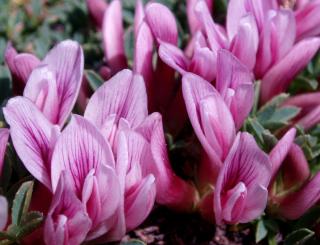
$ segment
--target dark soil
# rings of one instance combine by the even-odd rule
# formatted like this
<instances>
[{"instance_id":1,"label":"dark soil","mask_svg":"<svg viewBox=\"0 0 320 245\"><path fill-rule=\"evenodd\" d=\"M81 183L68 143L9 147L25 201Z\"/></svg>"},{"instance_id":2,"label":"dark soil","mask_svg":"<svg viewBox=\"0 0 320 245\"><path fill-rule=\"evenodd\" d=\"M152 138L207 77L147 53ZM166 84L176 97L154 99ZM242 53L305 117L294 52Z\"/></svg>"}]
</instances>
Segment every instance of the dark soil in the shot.
<instances>
[{"instance_id":1,"label":"dark soil","mask_svg":"<svg viewBox=\"0 0 320 245\"><path fill-rule=\"evenodd\" d=\"M178 214L162 207L157 207L152 213L146 221L137 229L131 232L125 237L124 236L123 241L127 241L131 239L139 239L145 242L146 244L161 245L165 244L170 245L239 245L244 244L249 245L254 243L252 231L248 228L245 228L240 231L235 229L237 227L227 226L218 226L206 221L197 214Z\"/></svg>"}]
</instances>

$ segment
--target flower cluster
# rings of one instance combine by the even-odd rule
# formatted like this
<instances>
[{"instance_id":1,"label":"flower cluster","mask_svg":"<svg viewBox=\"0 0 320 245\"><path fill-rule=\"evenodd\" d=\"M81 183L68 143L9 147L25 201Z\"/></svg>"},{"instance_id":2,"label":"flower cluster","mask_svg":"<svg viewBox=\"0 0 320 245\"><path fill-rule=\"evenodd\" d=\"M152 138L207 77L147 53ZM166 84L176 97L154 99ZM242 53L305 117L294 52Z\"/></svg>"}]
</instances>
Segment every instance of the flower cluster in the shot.
<instances>
[{"instance_id":1,"label":"flower cluster","mask_svg":"<svg viewBox=\"0 0 320 245\"><path fill-rule=\"evenodd\" d=\"M43 212L45 219L38 230L26 239L51 244L80 244L84 242L100 243L118 241L128 232L139 226L148 216L156 203L180 212L199 212L206 219L217 224L235 224L253 221L265 212L287 219L297 219L320 200L320 172L311 174L306 156L296 139L297 130L295 126L309 130L320 121L318 92L295 95L281 102L280 108L301 108L292 120L273 135L268 151L248 128L248 119L251 113L286 91L293 80L309 63L320 48L320 20L317 13L320 9L320 1L229 0L225 25L217 24L211 16L213 0L188 0L186 4L190 36L183 50L178 46L178 27L173 13L164 5L152 1L143 7L142 1L137 0L134 21L134 50L133 65L129 64L125 51L121 1L115 0L108 4L103 0L87 0L87 7L98 32L102 33L105 63L100 72L105 81L96 91L89 91L84 73L84 56L82 48L76 41L67 40L59 43L41 60L30 53L18 53L10 43L5 52L5 61L11 72L15 96L9 100L3 109L4 118L9 128L0 128L0 176L9 137L16 153L24 166L36 181L30 209ZM192 144L186 150L187 160L173 159L169 141L191 140ZM7 198L0 196L0 231L10 230ZM173 161L193 162L196 166L192 176L179 175L173 167Z\"/></svg>"}]
</instances>

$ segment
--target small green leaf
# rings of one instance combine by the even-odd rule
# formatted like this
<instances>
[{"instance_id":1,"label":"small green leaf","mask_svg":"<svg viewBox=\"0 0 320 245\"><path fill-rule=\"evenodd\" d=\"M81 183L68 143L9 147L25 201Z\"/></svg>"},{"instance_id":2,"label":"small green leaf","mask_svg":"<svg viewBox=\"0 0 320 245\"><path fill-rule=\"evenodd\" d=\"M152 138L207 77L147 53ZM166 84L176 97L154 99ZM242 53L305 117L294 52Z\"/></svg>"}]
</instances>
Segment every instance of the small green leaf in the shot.
<instances>
[{"instance_id":1,"label":"small green leaf","mask_svg":"<svg viewBox=\"0 0 320 245\"><path fill-rule=\"evenodd\" d=\"M130 240L126 242L121 242L120 245L145 245L147 244L142 241L137 239L133 239L131 240Z\"/></svg>"},{"instance_id":2,"label":"small green leaf","mask_svg":"<svg viewBox=\"0 0 320 245\"><path fill-rule=\"evenodd\" d=\"M104 82L102 78L95 72L92 70L85 70L85 75L89 84L93 91L97 90L103 83Z\"/></svg>"},{"instance_id":3,"label":"small green leaf","mask_svg":"<svg viewBox=\"0 0 320 245\"><path fill-rule=\"evenodd\" d=\"M29 208L31 198L32 194L33 185L33 181L29 181L24 183L23 183L17 192L14 199L12 207L12 223L15 225L20 225L22 218L26 215Z\"/></svg>"},{"instance_id":4,"label":"small green leaf","mask_svg":"<svg viewBox=\"0 0 320 245\"><path fill-rule=\"evenodd\" d=\"M263 145L264 142L262 134L265 129L263 127L256 119L248 118L246 122L247 126L249 132L253 134L253 135L259 143Z\"/></svg>"},{"instance_id":5,"label":"small green leaf","mask_svg":"<svg viewBox=\"0 0 320 245\"><path fill-rule=\"evenodd\" d=\"M21 238L31 233L37 228L40 226L43 221L43 217L42 213L38 212L29 212L24 218L20 228L17 234L15 235L19 238Z\"/></svg>"},{"instance_id":6,"label":"small green leaf","mask_svg":"<svg viewBox=\"0 0 320 245\"><path fill-rule=\"evenodd\" d=\"M297 245L304 244L305 241L314 236L314 232L308 229L304 228L297 230L288 235L284 242L284 245Z\"/></svg>"},{"instance_id":7,"label":"small green leaf","mask_svg":"<svg viewBox=\"0 0 320 245\"><path fill-rule=\"evenodd\" d=\"M267 236L268 232L268 231L265 226L263 220L259 220L257 224L256 229L255 237L256 243L260 242L261 241Z\"/></svg>"}]
</instances>

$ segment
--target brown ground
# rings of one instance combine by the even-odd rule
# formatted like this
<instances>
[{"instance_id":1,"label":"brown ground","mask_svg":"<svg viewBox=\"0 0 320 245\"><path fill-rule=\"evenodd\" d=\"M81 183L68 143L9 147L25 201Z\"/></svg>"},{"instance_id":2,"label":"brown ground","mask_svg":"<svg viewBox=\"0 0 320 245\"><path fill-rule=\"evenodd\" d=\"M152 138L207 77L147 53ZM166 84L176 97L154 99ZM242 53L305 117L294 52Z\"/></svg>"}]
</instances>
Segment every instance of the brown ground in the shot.
<instances>
[{"instance_id":1,"label":"brown ground","mask_svg":"<svg viewBox=\"0 0 320 245\"><path fill-rule=\"evenodd\" d=\"M232 231L233 227L218 227L204 220L198 214L178 214L162 207L160 207L155 209L146 221L137 229L129 233L122 241L127 241L131 239L136 238L144 241L145 243L155 245L164 245L162 244L171 245L237 245L244 244L248 245L253 244L252 233L248 228L241 231Z\"/></svg>"}]
</instances>

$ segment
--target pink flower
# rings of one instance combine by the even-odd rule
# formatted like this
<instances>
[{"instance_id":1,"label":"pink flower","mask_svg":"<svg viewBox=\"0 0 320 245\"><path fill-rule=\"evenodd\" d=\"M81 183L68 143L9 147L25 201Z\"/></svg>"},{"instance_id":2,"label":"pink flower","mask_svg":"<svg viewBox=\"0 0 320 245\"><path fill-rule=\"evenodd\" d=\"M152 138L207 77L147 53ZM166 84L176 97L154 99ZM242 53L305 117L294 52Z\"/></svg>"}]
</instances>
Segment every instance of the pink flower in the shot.
<instances>
[{"instance_id":1,"label":"pink flower","mask_svg":"<svg viewBox=\"0 0 320 245\"><path fill-rule=\"evenodd\" d=\"M143 222L152 210L155 201L156 193L155 177L146 171L147 165L153 163L151 152L148 142L139 134L132 131L127 131L125 130L120 132L119 137L117 151L116 170L120 184L120 204L112 219L115 219L114 227L104 236L98 241L116 241L121 239L125 234L127 232L135 228Z\"/></svg>"},{"instance_id":2,"label":"pink flower","mask_svg":"<svg viewBox=\"0 0 320 245\"><path fill-rule=\"evenodd\" d=\"M5 197L1 196L0 197L0 231L3 231L6 227L8 219L8 203Z\"/></svg>"},{"instance_id":3,"label":"pink flower","mask_svg":"<svg viewBox=\"0 0 320 245\"><path fill-rule=\"evenodd\" d=\"M147 168L145 164L143 166L143 172L154 175L156 180L157 192L157 201L168 206L181 207L179 208L192 206L194 195L194 191L193 187L175 175L170 165L164 137L161 114L155 113L148 116L147 96L145 85L143 79L140 75L135 75L129 70L124 70L118 73L98 89L91 98L86 109L84 116L98 127L103 135L110 143L115 155L117 155L119 143L118 143L120 131L132 130L139 133L148 143L152 156Z\"/></svg>"},{"instance_id":4,"label":"pink flower","mask_svg":"<svg viewBox=\"0 0 320 245\"><path fill-rule=\"evenodd\" d=\"M300 39L297 30L298 23L292 10L288 9L279 8L278 4L274 1L269 1L257 0L259 1L245 0L241 1L233 0L228 4L227 25L228 33L236 31L239 27L239 22L243 16L252 15L256 21L259 33L259 42L254 69L256 79L262 79L261 96L261 102L265 102L275 95L285 91L294 77L307 65L319 48L320 42L320 38L308 38Z\"/></svg>"},{"instance_id":5,"label":"pink flower","mask_svg":"<svg viewBox=\"0 0 320 245\"><path fill-rule=\"evenodd\" d=\"M271 176L271 164L268 157L257 145L253 137L247 133L239 133L236 138L229 153L219 174L215 188L214 197L214 207L216 222L219 224L224 223L230 223L234 224L239 223L246 223L258 217L264 210L267 204L268 190L267 190Z\"/></svg>"},{"instance_id":6,"label":"pink flower","mask_svg":"<svg viewBox=\"0 0 320 245\"><path fill-rule=\"evenodd\" d=\"M109 144L104 139L98 129L85 119L79 116L74 115L66 128L58 139L52 155L51 173L52 187L53 191L57 192L60 175L65 171L70 182L70 188L81 202L92 223L90 230L85 240L91 240L104 234L110 230L113 224L109 220L119 206L120 194L119 181L115 171L115 161Z\"/></svg>"},{"instance_id":7,"label":"pink flower","mask_svg":"<svg viewBox=\"0 0 320 245\"><path fill-rule=\"evenodd\" d=\"M0 128L0 178L2 174L3 165L4 163L4 159L6 151L7 144L9 136L9 130L5 128Z\"/></svg>"},{"instance_id":8,"label":"pink flower","mask_svg":"<svg viewBox=\"0 0 320 245\"><path fill-rule=\"evenodd\" d=\"M91 221L86 212L85 208L82 203L78 198L73 190L71 182L70 183L71 178L66 172L62 172L60 178L59 182L52 201L51 206L45 221L44 230L44 240L47 245L56 244L60 245L69 244L81 244L85 240L86 236L89 231L91 227Z\"/></svg>"}]
</instances>

